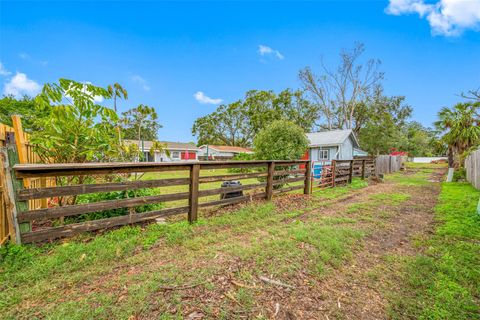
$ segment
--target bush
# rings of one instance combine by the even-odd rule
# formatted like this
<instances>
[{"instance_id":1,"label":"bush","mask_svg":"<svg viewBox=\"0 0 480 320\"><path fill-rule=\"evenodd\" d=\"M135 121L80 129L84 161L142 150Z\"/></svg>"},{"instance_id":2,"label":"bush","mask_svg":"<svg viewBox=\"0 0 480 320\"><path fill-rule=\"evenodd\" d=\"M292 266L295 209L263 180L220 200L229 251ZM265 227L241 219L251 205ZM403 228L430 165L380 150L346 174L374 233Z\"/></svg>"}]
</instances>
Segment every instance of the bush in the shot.
<instances>
[{"instance_id":1,"label":"bush","mask_svg":"<svg viewBox=\"0 0 480 320\"><path fill-rule=\"evenodd\" d=\"M254 141L254 148L257 159L266 160L298 160L303 156L308 147L308 141L302 128L292 122L283 120L279 120L273 122L258 133ZM289 170L294 168L296 166L285 166L281 167L277 167L276 170ZM287 177L289 175L278 175L273 178L276 180L281 180ZM284 186L281 184L275 186L276 189L280 189Z\"/></svg>"},{"instance_id":2,"label":"bush","mask_svg":"<svg viewBox=\"0 0 480 320\"><path fill-rule=\"evenodd\" d=\"M92 203L94 202L110 200L118 200L137 197L158 195L160 193L158 189L138 189L136 190L119 191L111 192L90 194L78 195L76 202L78 204ZM97 212L89 213L73 217L69 217L65 219L65 223L73 223L106 218L125 215L129 214L129 208L119 208L117 209L105 210ZM138 213L161 209L164 205L161 203L156 203L152 204L148 204L137 207L135 211Z\"/></svg>"},{"instance_id":3,"label":"bush","mask_svg":"<svg viewBox=\"0 0 480 320\"><path fill-rule=\"evenodd\" d=\"M283 120L279 120L273 122L258 133L254 141L254 148L257 159L266 160L296 160L301 158L304 154L308 147L308 141L302 128L292 122Z\"/></svg>"},{"instance_id":4,"label":"bush","mask_svg":"<svg viewBox=\"0 0 480 320\"><path fill-rule=\"evenodd\" d=\"M453 181L456 182L462 182L466 181L466 172L465 168L460 168L456 170L455 169L453 176Z\"/></svg>"},{"instance_id":5,"label":"bush","mask_svg":"<svg viewBox=\"0 0 480 320\"><path fill-rule=\"evenodd\" d=\"M237 154L231 159L234 160L240 161L240 160L244 161L255 160L255 154L240 153L238 154ZM228 172L233 173L247 173L254 172L255 170L255 168L230 168L229 167Z\"/></svg>"}]
</instances>

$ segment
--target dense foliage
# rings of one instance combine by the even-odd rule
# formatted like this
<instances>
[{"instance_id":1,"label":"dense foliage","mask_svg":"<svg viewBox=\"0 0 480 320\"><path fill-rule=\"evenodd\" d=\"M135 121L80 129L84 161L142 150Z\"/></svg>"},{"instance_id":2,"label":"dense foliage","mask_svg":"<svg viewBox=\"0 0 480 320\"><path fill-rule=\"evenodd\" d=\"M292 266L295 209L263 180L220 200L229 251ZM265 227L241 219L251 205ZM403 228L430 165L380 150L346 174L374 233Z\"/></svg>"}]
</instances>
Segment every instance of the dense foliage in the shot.
<instances>
[{"instance_id":1,"label":"dense foliage","mask_svg":"<svg viewBox=\"0 0 480 320\"><path fill-rule=\"evenodd\" d=\"M158 122L158 115L155 109L146 105L142 104L138 106L127 111L122 113L122 117L121 121L122 125L122 131L125 139L138 140L148 140L152 141L157 139L158 134L158 130L162 127Z\"/></svg>"},{"instance_id":2,"label":"dense foliage","mask_svg":"<svg viewBox=\"0 0 480 320\"><path fill-rule=\"evenodd\" d=\"M457 104L452 108L442 108L438 114L439 120L435 122L435 126L442 134L441 141L447 145L448 150L449 166L452 167L457 167L462 165L464 157L468 151L479 146L480 144L480 102L466 102Z\"/></svg>"},{"instance_id":3,"label":"dense foliage","mask_svg":"<svg viewBox=\"0 0 480 320\"><path fill-rule=\"evenodd\" d=\"M41 111L49 111L47 116L37 118L34 124L44 129L31 132L31 142L36 146L36 151L44 162L67 163L81 163L91 161L110 161L118 159L121 147L119 143L118 134L114 128L118 118L114 110L97 104L95 98L100 97L107 100L112 96L106 89L89 84L81 83L72 80L60 79L59 83L45 84L41 94L36 97L36 108Z\"/></svg>"},{"instance_id":4,"label":"dense foliage","mask_svg":"<svg viewBox=\"0 0 480 320\"><path fill-rule=\"evenodd\" d=\"M35 124L36 119L45 117L49 114L50 108L46 107L42 109L35 108L35 100L27 96L17 99L12 96L5 96L0 99L0 122L9 126L12 126L12 115L20 115L22 120L22 125L25 132L31 132L37 130L41 130Z\"/></svg>"},{"instance_id":5,"label":"dense foliage","mask_svg":"<svg viewBox=\"0 0 480 320\"><path fill-rule=\"evenodd\" d=\"M272 91L261 91L253 90L247 92L245 98L230 104L219 106L216 111L203 117L198 118L193 124L192 133L198 137L198 144L216 144L236 146L251 146L256 135L265 127L276 120L288 120L299 126L305 131L311 131L319 114L319 109L305 99L301 91L293 91L288 89L276 94Z\"/></svg>"},{"instance_id":6,"label":"dense foliage","mask_svg":"<svg viewBox=\"0 0 480 320\"><path fill-rule=\"evenodd\" d=\"M305 133L301 127L290 121L282 120L277 120L267 126L258 133L254 141L255 158L263 160L293 160L300 159L305 153L308 147L308 142Z\"/></svg>"}]
</instances>

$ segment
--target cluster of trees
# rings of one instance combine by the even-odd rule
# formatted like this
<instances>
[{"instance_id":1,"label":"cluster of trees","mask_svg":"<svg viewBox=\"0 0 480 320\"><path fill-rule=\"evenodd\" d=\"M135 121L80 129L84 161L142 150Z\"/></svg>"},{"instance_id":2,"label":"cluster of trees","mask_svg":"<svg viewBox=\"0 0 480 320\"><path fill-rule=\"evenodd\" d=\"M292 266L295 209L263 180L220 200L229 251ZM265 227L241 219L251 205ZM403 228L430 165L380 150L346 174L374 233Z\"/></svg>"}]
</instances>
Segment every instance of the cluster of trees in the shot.
<instances>
[{"instance_id":1,"label":"cluster of trees","mask_svg":"<svg viewBox=\"0 0 480 320\"><path fill-rule=\"evenodd\" d=\"M88 83L82 83L61 78L58 83L46 84L39 95L34 99L27 97L19 99L9 96L0 99L0 123L11 124L11 114L21 114L25 132L30 132L31 140L43 161L60 163L96 161L113 161L130 160L134 158L143 156L138 145L125 143L125 139L140 140L157 140L157 130L162 126L158 123L158 116L154 108L144 105L140 105L125 112L120 115L116 112L118 99L128 100L128 92L118 83L104 88ZM107 101L113 99L113 108L106 107L95 102L100 98ZM165 147L157 141L153 147L159 151Z\"/></svg>"},{"instance_id":2,"label":"cluster of trees","mask_svg":"<svg viewBox=\"0 0 480 320\"><path fill-rule=\"evenodd\" d=\"M393 149L405 151L414 156L438 154L437 132L411 120L412 108L405 103L405 96L386 96L382 86L384 75L380 70L381 61L375 59L361 60L365 49L364 44L356 44L352 51L342 50L340 54L340 63L334 70L321 63L320 74L315 73L309 66L299 71L299 77L303 89L295 91L287 89L277 94L271 91L260 91L254 90L247 92L245 98L227 105L221 105L212 113L198 119L194 122L192 133L198 137L199 144L220 144L240 146L253 146L255 136L265 127L277 120L286 120L298 125L306 132L339 129L352 129L359 139L362 148L372 154L388 153Z\"/></svg>"},{"instance_id":3,"label":"cluster of trees","mask_svg":"<svg viewBox=\"0 0 480 320\"><path fill-rule=\"evenodd\" d=\"M449 167L454 168L462 167L466 156L472 151L477 149L480 145L480 90L470 91L468 95L462 95L469 101L458 103L451 108L446 107L442 108L438 114L438 121L435 122L435 126L441 135L439 142L447 150Z\"/></svg>"},{"instance_id":4,"label":"cluster of trees","mask_svg":"<svg viewBox=\"0 0 480 320\"><path fill-rule=\"evenodd\" d=\"M277 120L288 120L298 125L305 131L310 131L315 125L316 118L319 114L319 108L305 99L302 91L295 91L287 89L277 94L272 91L251 90L247 92L244 98L235 102L225 105L220 105L215 112L199 118L193 123L192 133L198 137L198 144L220 144L224 145L248 147L253 145L254 139L262 128Z\"/></svg>"}]
</instances>

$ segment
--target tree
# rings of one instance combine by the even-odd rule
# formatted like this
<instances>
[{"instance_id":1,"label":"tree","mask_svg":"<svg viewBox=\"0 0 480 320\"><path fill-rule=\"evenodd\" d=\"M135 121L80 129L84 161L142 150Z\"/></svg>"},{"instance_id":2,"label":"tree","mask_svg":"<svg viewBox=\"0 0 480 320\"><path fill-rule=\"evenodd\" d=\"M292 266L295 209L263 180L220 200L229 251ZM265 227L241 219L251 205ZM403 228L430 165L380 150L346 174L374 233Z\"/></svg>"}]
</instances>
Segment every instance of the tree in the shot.
<instances>
[{"instance_id":1,"label":"tree","mask_svg":"<svg viewBox=\"0 0 480 320\"><path fill-rule=\"evenodd\" d=\"M400 149L401 141L403 140L404 128L411 114L412 110L410 106L404 104L405 97L400 96L396 97L387 97L378 92L374 99L370 100L361 104L355 112L362 113L358 117L364 118L362 125L358 133L358 136L361 147L370 154L375 154L388 153L392 147Z\"/></svg>"},{"instance_id":2,"label":"tree","mask_svg":"<svg viewBox=\"0 0 480 320\"><path fill-rule=\"evenodd\" d=\"M441 155L443 150L438 150L438 139L434 130L424 127L421 123L414 121L406 123L401 133L401 137L399 149L408 152L409 155L414 157L423 156L431 157L432 156Z\"/></svg>"},{"instance_id":3,"label":"tree","mask_svg":"<svg viewBox=\"0 0 480 320\"><path fill-rule=\"evenodd\" d=\"M335 71L327 67L322 60L321 65L321 70L322 74L319 76L312 71L310 67L306 67L299 72L299 78L303 85L305 91L308 92L311 99L321 112L321 119L320 128L329 130L336 129L352 129L356 132L360 131L362 123L356 120L359 114L356 109L376 95L381 86L381 82L384 77L384 73L379 71L380 61L375 59L370 59L364 63L359 62L361 56L365 50L364 44L356 43L352 51L341 50L340 55L341 62Z\"/></svg>"},{"instance_id":4,"label":"tree","mask_svg":"<svg viewBox=\"0 0 480 320\"><path fill-rule=\"evenodd\" d=\"M22 122L23 128L26 132L30 132L38 130L42 130L39 128L34 125L35 119L43 117L49 113L51 107L47 106L41 110L35 108L35 100L25 95L22 99L17 99L13 96L5 96L0 99L0 122L7 125L12 126L12 122L11 115L20 115L22 118Z\"/></svg>"},{"instance_id":5,"label":"tree","mask_svg":"<svg viewBox=\"0 0 480 320\"><path fill-rule=\"evenodd\" d=\"M116 101L117 103L117 98L127 100L128 98L128 94L127 90L122 87L119 83L114 83L113 85L109 85L107 88L107 89L109 93L113 98L114 106L114 111L117 112L117 106Z\"/></svg>"},{"instance_id":6,"label":"tree","mask_svg":"<svg viewBox=\"0 0 480 320\"><path fill-rule=\"evenodd\" d=\"M114 110L108 108L95 103L95 97L112 98L107 89L66 79L60 79L58 83L45 84L40 95L35 98L36 108L41 112L46 112L45 116L36 119L34 125L44 129L31 132L31 141L35 146L36 151L44 162L67 163L81 163L91 161L113 161L119 158L120 145L113 124L117 122L118 118Z\"/></svg>"},{"instance_id":7,"label":"tree","mask_svg":"<svg viewBox=\"0 0 480 320\"><path fill-rule=\"evenodd\" d=\"M158 130L162 127L157 121L158 117L157 113L154 108L146 105L140 104L140 105L127 111L122 113L122 119L123 133L125 139L129 139L141 141L142 140L156 140Z\"/></svg>"},{"instance_id":8,"label":"tree","mask_svg":"<svg viewBox=\"0 0 480 320\"><path fill-rule=\"evenodd\" d=\"M290 121L282 120L276 120L261 130L255 138L254 143L255 158L261 160L296 160L301 158L305 153L308 147L309 143L304 131L301 127Z\"/></svg>"},{"instance_id":9,"label":"tree","mask_svg":"<svg viewBox=\"0 0 480 320\"><path fill-rule=\"evenodd\" d=\"M311 130L319 113L317 108L306 100L301 91L294 91L287 89L277 95L272 91L266 91L252 90L247 92L244 99L232 103L227 105L220 105L217 110L203 117L198 118L194 123L192 129L192 133L198 137L198 144L219 144L235 146L251 146L254 138L261 129L276 120L289 120L300 126L306 131Z\"/></svg>"},{"instance_id":10,"label":"tree","mask_svg":"<svg viewBox=\"0 0 480 320\"><path fill-rule=\"evenodd\" d=\"M463 103L458 103L452 108L443 107L438 114L439 120L435 122L435 126L442 134L441 140L448 146L448 153L449 167L460 167L462 162L461 159L465 152L471 148L480 145L480 102L467 102Z\"/></svg>"}]
</instances>

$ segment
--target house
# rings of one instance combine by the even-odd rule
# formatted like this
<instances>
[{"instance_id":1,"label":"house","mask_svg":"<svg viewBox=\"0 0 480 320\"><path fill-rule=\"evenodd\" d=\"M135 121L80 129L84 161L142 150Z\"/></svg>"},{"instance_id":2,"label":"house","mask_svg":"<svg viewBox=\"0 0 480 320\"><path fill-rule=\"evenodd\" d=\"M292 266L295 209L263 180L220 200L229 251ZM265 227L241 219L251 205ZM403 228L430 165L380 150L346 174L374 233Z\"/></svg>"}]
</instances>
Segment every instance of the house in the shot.
<instances>
[{"instance_id":1,"label":"house","mask_svg":"<svg viewBox=\"0 0 480 320\"><path fill-rule=\"evenodd\" d=\"M165 150L168 150L168 152L162 151L155 151L153 155L149 152L153 144L153 141L124 140L128 144L137 144L139 148L144 154L144 161L151 162L158 162L181 161L198 161L198 152L201 150L192 143L172 142L166 141L158 141L165 145Z\"/></svg>"},{"instance_id":2,"label":"house","mask_svg":"<svg viewBox=\"0 0 480 320\"><path fill-rule=\"evenodd\" d=\"M350 160L357 156L363 156L368 154L366 152L361 150L357 139L353 131L349 129L350 130L334 130L319 132L307 133L307 137L309 141L309 150L302 159L310 159L314 161L343 160Z\"/></svg>"},{"instance_id":3,"label":"house","mask_svg":"<svg viewBox=\"0 0 480 320\"><path fill-rule=\"evenodd\" d=\"M234 146L207 145L203 145L199 147L200 151L198 155L200 160L230 160L236 155L241 154L239 153L253 154L252 150L247 148Z\"/></svg>"}]
</instances>

